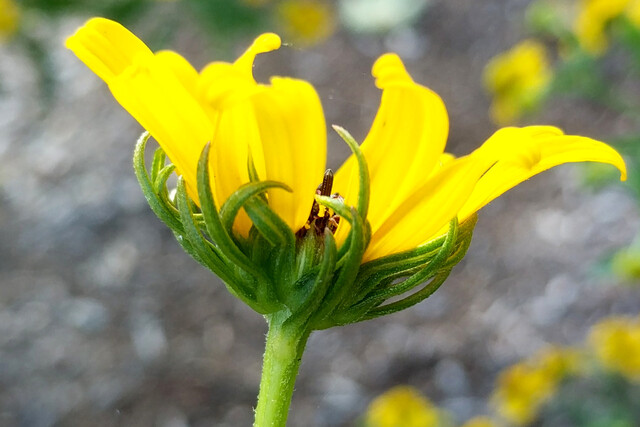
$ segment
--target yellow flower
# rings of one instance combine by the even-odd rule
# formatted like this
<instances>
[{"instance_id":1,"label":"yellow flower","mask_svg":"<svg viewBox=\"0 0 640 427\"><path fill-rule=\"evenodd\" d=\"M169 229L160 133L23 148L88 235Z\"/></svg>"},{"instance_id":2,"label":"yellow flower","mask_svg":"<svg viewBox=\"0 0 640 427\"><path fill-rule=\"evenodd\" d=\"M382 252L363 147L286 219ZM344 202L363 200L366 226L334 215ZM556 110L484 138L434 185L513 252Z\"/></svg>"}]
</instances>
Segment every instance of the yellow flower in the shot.
<instances>
[{"instance_id":1,"label":"yellow flower","mask_svg":"<svg viewBox=\"0 0 640 427\"><path fill-rule=\"evenodd\" d=\"M530 39L521 42L510 50L495 57L487 64L484 74L484 85L493 97L491 108L491 116L495 122L503 125L513 123L524 113L534 110L541 100L552 78L552 74L547 57L545 47L537 41Z\"/></svg>"},{"instance_id":2,"label":"yellow flower","mask_svg":"<svg viewBox=\"0 0 640 427\"><path fill-rule=\"evenodd\" d=\"M277 17L286 35L290 37L296 42L305 45L310 45L323 41L333 34L335 27L335 19L333 11L330 5L326 1L314 0L286 0L277 5Z\"/></svg>"},{"instance_id":3,"label":"yellow flower","mask_svg":"<svg viewBox=\"0 0 640 427\"><path fill-rule=\"evenodd\" d=\"M17 31L20 15L20 10L17 4L12 0L0 0L0 40L7 38Z\"/></svg>"},{"instance_id":4,"label":"yellow flower","mask_svg":"<svg viewBox=\"0 0 640 427\"><path fill-rule=\"evenodd\" d=\"M462 425L462 427L497 427L498 425L495 421L488 417L482 416L478 416L480 417L475 417L471 419Z\"/></svg>"},{"instance_id":5,"label":"yellow flower","mask_svg":"<svg viewBox=\"0 0 640 427\"><path fill-rule=\"evenodd\" d=\"M117 22L94 17L67 40L66 45L92 70L107 83L114 97L158 142L184 179L191 196L197 204L196 173L199 156L208 141L212 141L210 162L211 186L217 205L222 204L236 189L250 181L247 165L250 155L259 179L281 182L290 187L291 193L275 187L266 193L269 205L295 233L306 225L319 182L323 179L326 156L326 127L319 97L309 83L294 78L272 77L270 84L258 84L251 75L255 55L277 49L281 39L275 34L262 34L235 63L213 62L198 73L183 57L172 51L151 52L144 43ZM625 164L617 152L605 144L585 137L565 135L556 127L542 126L502 128L472 154L458 158L444 153L448 130L448 117L444 104L437 94L413 81L396 54L385 54L374 63L373 72L377 85L382 91L382 100L371 129L361 147L368 164L370 179L370 200L367 218L371 227L371 238L364 257L364 261L415 248L445 233L449 221L457 216L461 222L512 187L551 167L568 162L595 161L616 165L625 180ZM343 196L347 205L357 206L359 188L357 163L352 156L336 173L333 190ZM247 236L251 225L249 217L243 213L237 217L234 230L239 236ZM342 220L335 238L340 246L347 234L348 224Z\"/></svg>"},{"instance_id":6,"label":"yellow flower","mask_svg":"<svg viewBox=\"0 0 640 427\"><path fill-rule=\"evenodd\" d=\"M636 0L581 0L578 14L574 23L574 31L578 41L584 50L594 55L599 55L605 52L608 47L608 39L606 33L607 26L615 19L623 15L627 16L633 25L640 26L640 1Z\"/></svg>"},{"instance_id":7,"label":"yellow flower","mask_svg":"<svg viewBox=\"0 0 640 427\"><path fill-rule=\"evenodd\" d=\"M499 376L497 388L491 398L499 414L505 419L514 424L522 425L533 421L541 405L555 393L557 383L555 378L551 377L543 370L523 362L510 367Z\"/></svg>"},{"instance_id":8,"label":"yellow flower","mask_svg":"<svg viewBox=\"0 0 640 427\"><path fill-rule=\"evenodd\" d=\"M365 422L367 427L434 427L438 425L439 421L439 411L430 401L421 395L419 391L409 386L398 386L389 390L375 399L368 408L365 417Z\"/></svg>"},{"instance_id":9,"label":"yellow flower","mask_svg":"<svg viewBox=\"0 0 640 427\"><path fill-rule=\"evenodd\" d=\"M559 381L568 375L574 374L580 371L583 367L584 363L584 359L583 355L580 351L573 348L566 347L550 346L537 353L529 362L535 365L540 369L544 371L546 375L555 380Z\"/></svg>"},{"instance_id":10,"label":"yellow flower","mask_svg":"<svg viewBox=\"0 0 640 427\"><path fill-rule=\"evenodd\" d=\"M497 387L492 397L493 402L499 414L505 419L512 423L522 425L533 421L539 409L555 392L558 385L566 376L577 372L582 362L582 357L579 351L571 348L550 347L543 350L532 357L510 367L501 373L497 382Z\"/></svg>"},{"instance_id":11,"label":"yellow flower","mask_svg":"<svg viewBox=\"0 0 640 427\"><path fill-rule=\"evenodd\" d=\"M603 366L613 371L618 372L633 380L640 380L640 318L624 317L610 317L596 324L591 330L589 337L589 342L594 349L596 356Z\"/></svg>"}]
</instances>

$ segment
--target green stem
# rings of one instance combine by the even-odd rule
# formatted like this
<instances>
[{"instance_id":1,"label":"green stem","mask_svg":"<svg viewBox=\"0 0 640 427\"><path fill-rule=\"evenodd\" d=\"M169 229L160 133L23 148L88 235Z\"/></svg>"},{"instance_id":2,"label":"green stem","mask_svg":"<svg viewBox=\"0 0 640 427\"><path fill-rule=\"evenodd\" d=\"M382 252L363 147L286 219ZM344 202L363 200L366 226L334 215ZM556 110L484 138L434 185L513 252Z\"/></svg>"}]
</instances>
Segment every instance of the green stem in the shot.
<instances>
[{"instance_id":1,"label":"green stem","mask_svg":"<svg viewBox=\"0 0 640 427\"><path fill-rule=\"evenodd\" d=\"M263 368L257 407L255 413L254 427L285 427L294 387L302 356L310 332L303 326L286 323L287 318L284 313L280 312L268 317L269 326L263 363Z\"/></svg>"}]
</instances>

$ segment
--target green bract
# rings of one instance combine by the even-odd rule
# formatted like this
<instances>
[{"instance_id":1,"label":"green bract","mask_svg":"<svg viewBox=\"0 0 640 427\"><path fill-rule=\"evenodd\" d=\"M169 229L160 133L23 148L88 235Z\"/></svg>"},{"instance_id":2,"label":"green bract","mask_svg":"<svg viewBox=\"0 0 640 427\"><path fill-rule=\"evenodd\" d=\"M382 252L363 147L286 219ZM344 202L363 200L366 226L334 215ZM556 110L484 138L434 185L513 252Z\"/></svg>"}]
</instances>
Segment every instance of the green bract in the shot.
<instances>
[{"instance_id":1,"label":"green bract","mask_svg":"<svg viewBox=\"0 0 640 427\"><path fill-rule=\"evenodd\" d=\"M166 164L166 156L160 147L155 151L150 172L144 163L144 153L149 134L145 132L138 141L134 155L134 167L145 197L155 214L172 230L183 249L197 261L222 279L229 291L259 313L265 315L279 313L278 317L311 331L371 319L405 309L429 297L445 281L451 270L464 256L470 243L477 216L459 225L457 219L452 220L447 234L415 249L361 263L371 235L367 215L369 195L369 177L366 162L357 143L345 129L334 127L354 152L359 166L360 190L357 207L347 206L342 199L316 195L316 201L334 212L350 224L350 234L339 249L332 233L327 227L322 235L311 232L299 238L269 207L264 191L276 187L290 191L286 185L278 182L257 180L250 160L248 167L253 181L241 187L222 205L218 205L212 194L208 167L209 143L202 151L198 166L197 181L198 205L190 198L183 179L179 176L175 197L171 197L166 182L176 167ZM243 207L254 224L247 239L237 235L232 228L236 216Z\"/></svg>"}]
</instances>

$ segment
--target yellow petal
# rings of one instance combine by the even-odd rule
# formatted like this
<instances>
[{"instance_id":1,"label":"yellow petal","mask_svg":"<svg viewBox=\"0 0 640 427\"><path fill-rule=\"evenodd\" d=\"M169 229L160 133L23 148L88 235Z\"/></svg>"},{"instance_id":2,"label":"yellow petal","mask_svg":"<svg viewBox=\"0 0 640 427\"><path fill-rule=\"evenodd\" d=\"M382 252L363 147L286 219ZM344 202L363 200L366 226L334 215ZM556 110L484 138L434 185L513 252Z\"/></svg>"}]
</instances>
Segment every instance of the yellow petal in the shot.
<instances>
[{"instance_id":1,"label":"yellow petal","mask_svg":"<svg viewBox=\"0 0 640 427\"><path fill-rule=\"evenodd\" d=\"M235 61L234 65L247 76L252 78L253 74L252 71L255 58L259 53L266 53L280 48L281 44L281 39L277 34L271 33L264 33L256 38L250 47Z\"/></svg>"},{"instance_id":2,"label":"yellow petal","mask_svg":"<svg viewBox=\"0 0 640 427\"><path fill-rule=\"evenodd\" d=\"M270 205L291 228L295 232L305 225L314 199L316 189L322 180L326 161L326 128L321 104L315 89L307 82L294 79L273 77L270 86L266 86L263 91L252 98L260 134L264 157L265 173L264 179L282 182L293 188L292 194L276 188L268 193Z\"/></svg>"},{"instance_id":3,"label":"yellow petal","mask_svg":"<svg viewBox=\"0 0 640 427\"><path fill-rule=\"evenodd\" d=\"M197 77L185 59L172 52L161 52L156 56L133 34L117 22L102 18L93 18L68 39L66 45L91 69L108 84L115 98L158 142L185 179L191 194L197 200L195 189L197 160L201 150L213 134L213 125L193 95Z\"/></svg>"},{"instance_id":4,"label":"yellow petal","mask_svg":"<svg viewBox=\"0 0 640 427\"><path fill-rule=\"evenodd\" d=\"M232 193L236 191L240 186L249 182L248 163L250 148L253 156L258 152L258 157L262 157L262 151L259 132L252 104L248 101L236 103L232 106L218 111L216 127L212 147L212 155L210 159L211 177L211 183L218 205L222 205ZM234 224L234 229L243 236L247 237L252 224L243 209L239 214Z\"/></svg>"},{"instance_id":5,"label":"yellow petal","mask_svg":"<svg viewBox=\"0 0 640 427\"><path fill-rule=\"evenodd\" d=\"M179 171L184 176L192 197L198 199L195 191L197 162L200 153L206 142L211 140L213 133L213 127L209 119L199 104L172 73L153 57L145 64L139 64L111 81L110 88L114 96L123 107L155 138Z\"/></svg>"},{"instance_id":6,"label":"yellow petal","mask_svg":"<svg viewBox=\"0 0 640 427\"><path fill-rule=\"evenodd\" d=\"M448 118L445 106L440 97L430 90L413 82L398 56L394 54L386 54L379 58L373 66L372 74L376 77L376 85L383 90L381 103L371 129L362 146L362 150L368 163L371 180L369 219L374 232L385 220L419 185L423 184L438 161L444 149L448 132ZM357 167L355 159L351 156L336 174L335 187L350 205L356 205L358 190Z\"/></svg>"},{"instance_id":7,"label":"yellow petal","mask_svg":"<svg viewBox=\"0 0 640 427\"><path fill-rule=\"evenodd\" d=\"M265 90L265 86L258 85L253 78L252 73L253 62L257 54L277 49L280 45L280 38L274 34L269 33L259 36L247 50L235 63L213 62L207 65L200 74L196 89L197 95L210 119L215 125L215 133L210 162L212 173L212 186L217 202L221 204L242 185L249 182L248 161L250 152L259 176L264 177L264 162L261 138L251 97ZM239 214L234 225L234 230L244 236L248 235L251 223L243 209Z\"/></svg>"},{"instance_id":8,"label":"yellow petal","mask_svg":"<svg viewBox=\"0 0 640 427\"><path fill-rule=\"evenodd\" d=\"M491 165L485 161L472 156L467 156L462 158L450 160L403 202L373 234L370 244L364 256L364 261L415 248L426 241L430 240L455 216L471 194L475 184L480 177Z\"/></svg>"},{"instance_id":9,"label":"yellow petal","mask_svg":"<svg viewBox=\"0 0 640 427\"><path fill-rule=\"evenodd\" d=\"M197 97L197 87L199 79L199 74L187 60L176 52L165 50L156 53L155 55L158 66L166 68L172 71L175 76L182 85L192 96Z\"/></svg>"},{"instance_id":10,"label":"yellow petal","mask_svg":"<svg viewBox=\"0 0 640 427\"><path fill-rule=\"evenodd\" d=\"M73 35L66 40L66 47L73 51L79 59L85 63L90 69L107 83L138 61L148 60L153 54L145 44L133 34L119 23L103 18L92 18Z\"/></svg>"},{"instance_id":11,"label":"yellow petal","mask_svg":"<svg viewBox=\"0 0 640 427\"><path fill-rule=\"evenodd\" d=\"M626 180L626 167L623 159L615 150L606 144L586 137L567 135L563 135L561 130L547 126L533 126L522 128L504 128L497 132L481 147L472 155L483 156L496 163L478 182L472 194L459 213L459 219L462 221L503 193L531 177L552 167L565 163L590 161L611 164L621 171L621 180Z\"/></svg>"}]
</instances>

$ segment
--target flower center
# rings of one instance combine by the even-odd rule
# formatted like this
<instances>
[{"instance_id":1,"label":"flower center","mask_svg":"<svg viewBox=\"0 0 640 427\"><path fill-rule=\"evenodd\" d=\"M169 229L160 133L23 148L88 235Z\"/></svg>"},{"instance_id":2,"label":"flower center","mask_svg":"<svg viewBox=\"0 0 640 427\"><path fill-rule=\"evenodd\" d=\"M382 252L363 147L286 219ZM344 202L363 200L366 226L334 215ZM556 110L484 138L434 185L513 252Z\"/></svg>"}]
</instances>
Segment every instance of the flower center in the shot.
<instances>
[{"instance_id":1,"label":"flower center","mask_svg":"<svg viewBox=\"0 0 640 427\"><path fill-rule=\"evenodd\" d=\"M304 237L309 230L313 230L318 236L323 234L326 227L334 234L339 226L340 217L332 210L320 204L314 200L309 216L306 223L296 234L297 237ZM324 175L323 180L316 190L316 195L327 196L337 199L344 199L337 193L331 193L333 182L333 173L331 169L327 169Z\"/></svg>"}]
</instances>

